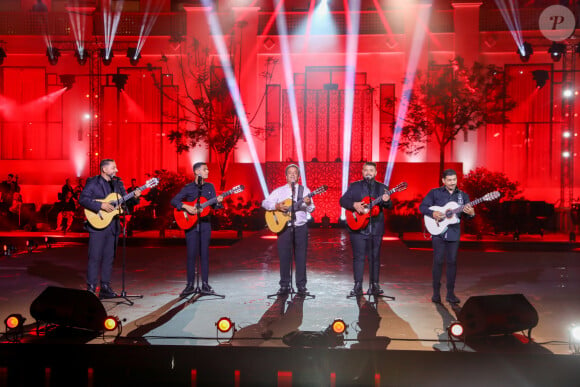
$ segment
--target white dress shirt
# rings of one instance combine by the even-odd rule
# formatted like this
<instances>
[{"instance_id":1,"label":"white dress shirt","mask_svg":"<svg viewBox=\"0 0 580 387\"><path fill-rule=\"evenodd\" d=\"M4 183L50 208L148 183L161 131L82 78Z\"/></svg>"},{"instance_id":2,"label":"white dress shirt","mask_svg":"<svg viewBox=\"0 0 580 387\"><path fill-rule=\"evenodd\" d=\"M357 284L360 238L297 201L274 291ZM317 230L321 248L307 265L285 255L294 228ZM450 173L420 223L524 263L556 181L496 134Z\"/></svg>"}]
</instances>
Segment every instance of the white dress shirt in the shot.
<instances>
[{"instance_id":1,"label":"white dress shirt","mask_svg":"<svg viewBox=\"0 0 580 387\"><path fill-rule=\"evenodd\" d=\"M273 191L270 194L262 203L262 207L266 210L271 211L276 209L276 204L292 197L292 190L290 184L285 185L277 188ZM310 213L314 211L315 207L312 200L310 205L306 205L303 201L295 214L296 218L296 226L301 226L307 223L307 212ZM294 201L298 200L297 199L299 188L298 183L295 187ZM310 192L309 188L304 187L303 197L307 196Z\"/></svg>"}]
</instances>

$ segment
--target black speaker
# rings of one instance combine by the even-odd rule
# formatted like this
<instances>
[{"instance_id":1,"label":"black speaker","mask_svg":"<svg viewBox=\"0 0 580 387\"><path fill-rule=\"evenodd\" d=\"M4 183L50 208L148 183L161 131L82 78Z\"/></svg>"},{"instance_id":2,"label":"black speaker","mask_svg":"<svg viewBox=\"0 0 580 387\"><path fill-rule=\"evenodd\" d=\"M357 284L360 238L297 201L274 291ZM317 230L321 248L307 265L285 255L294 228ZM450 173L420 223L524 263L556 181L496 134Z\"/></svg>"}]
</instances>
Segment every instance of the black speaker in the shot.
<instances>
[{"instance_id":1,"label":"black speaker","mask_svg":"<svg viewBox=\"0 0 580 387\"><path fill-rule=\"evenodd\" d=\"M509 334L520 331L530 330L538 324L538 315L535 309L522 294L508 294L506 295L497 295L475 296L471 297L466 301L459 314L459 320L462 324L465 332L465 336L482 336L502 334Z\"/></svg>"},{"instance_id":2,"label":"black speaker","mask_svg":"<svg viewBox=\"0 0 580 387\"><path fill-rule=\"evenodd\" d=\"M104 330L103 324L107 316L106 311L101 302L96 295L88 291L76 289L49 286L33 301L30 308L30 312L33 318L40 322L49 323L67 327L80 328L90 330L97 332Z\"/></svg>"}]
</instances>

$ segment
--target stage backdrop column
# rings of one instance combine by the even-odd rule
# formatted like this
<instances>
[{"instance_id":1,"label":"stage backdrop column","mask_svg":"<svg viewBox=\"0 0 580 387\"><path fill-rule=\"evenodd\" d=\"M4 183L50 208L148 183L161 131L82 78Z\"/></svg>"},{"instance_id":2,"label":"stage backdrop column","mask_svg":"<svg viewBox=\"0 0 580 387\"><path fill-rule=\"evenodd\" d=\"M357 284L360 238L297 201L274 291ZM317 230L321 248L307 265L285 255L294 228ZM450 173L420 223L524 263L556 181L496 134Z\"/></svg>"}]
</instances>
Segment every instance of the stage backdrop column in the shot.
<instances>
[{"instance_id":1,"label":"stage backdrop column","mask_svg":"<svg viewBox=\"0 0 580 387\"><path fill-rule=\"evenodd\" d=\"M232 64L235 69L236 77L245 109L249 120L254 117L258 99L257 96L265 92L265 85L258 75L262 70L258 69L257 52L258 54L258 15L259 7L233 7L236 23L234 27L235 51L234 60L237 62ZM252 161L250 152L246 141L243 140L239 142L234 155L234 161L247 163ZM253 140L256 146L256 150L259 160L265 161L265 139L254 136ZM256 117L252 124L258 127L264 127L264 109Z\"/></svg>"},{"instance_id":2,"label":"stage backdrop column","mask_svg":"<svg viewBox=\"0 0 580 387\"><path fill-rule=\"evenodd\" d=\"M455 55L464 58L466 66L470 66L475 62L479 60L480 45L479 30L479 13L481 2L464 3L457 1L451 3L454 9L455 49ZM453 159L463 162L464 173L468 173L472 169L484 162L486 152L484 148L479 149L478 144L485 148L485 130L483 128L474 132L469 132L464 135L460 134L456 139L453 147L454 155Z\"/></svg>"}]
</instances>

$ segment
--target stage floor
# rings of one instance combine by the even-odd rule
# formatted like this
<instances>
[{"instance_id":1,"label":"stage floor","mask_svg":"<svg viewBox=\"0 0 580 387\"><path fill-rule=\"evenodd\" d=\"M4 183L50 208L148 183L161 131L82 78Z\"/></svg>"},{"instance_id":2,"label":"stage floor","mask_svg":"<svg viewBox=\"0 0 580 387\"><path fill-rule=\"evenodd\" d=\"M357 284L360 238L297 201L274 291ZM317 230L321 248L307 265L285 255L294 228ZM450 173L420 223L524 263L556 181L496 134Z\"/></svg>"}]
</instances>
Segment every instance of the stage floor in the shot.
<instances>
[{"instance_id":1,"label":"stage floor","mask_svg":"<svg viewBox=\"0 0 580 387\"><path fill-rule=\"evenodd\" d=\"M278 290L279 270L275 237L267 232L244 233L243 239L213 246L210 252L210 283L216 292L226 295L225 299L206 297L182 300L177 297L185 285L185 243L178 237L176 243L130 243L126 253L127 259L126 287L129 294L143 294L132 306L114 301L102 301L108 312L124 320L122 335L116 342L127 344L217 346L215 322L222 316L230 317L238 329L232 342L233 346L286 347L280 337L294 330L322 331L337 317L349 324L345 347L399 350L450 351L446 329L457 313L449 304L439 305L431 303L431 251L425 246L414 248L395 237L386 237L383 243L381 257L381 287L396 300L346 299L352 285L352 258L348 232L343 229L311 229L307 262L308 288L315 299L268 299L267 295ZM460 344L460 350L569 354L568 326L580 322L580 258L575 245L564 251L481 249L462 249L459 254L456 293L463 302L471 296L522 293L538 311L539 323L531 333L535 343L524 345L519 334L495 343L490 341L473 346ZM0 256L0 320L12 313L20 313L27 318L27 326L32 327L34 321L28 312L31 303L48 285L84 289L87 246L85 237L70 235L65 239L57 239L50 250L42 244L30 254L21 250L12 256ZM113 288L121 291L121 254L115 262ZM90 343L114 342L113 337L98 338Z\"/></svg>"}]
</instances>

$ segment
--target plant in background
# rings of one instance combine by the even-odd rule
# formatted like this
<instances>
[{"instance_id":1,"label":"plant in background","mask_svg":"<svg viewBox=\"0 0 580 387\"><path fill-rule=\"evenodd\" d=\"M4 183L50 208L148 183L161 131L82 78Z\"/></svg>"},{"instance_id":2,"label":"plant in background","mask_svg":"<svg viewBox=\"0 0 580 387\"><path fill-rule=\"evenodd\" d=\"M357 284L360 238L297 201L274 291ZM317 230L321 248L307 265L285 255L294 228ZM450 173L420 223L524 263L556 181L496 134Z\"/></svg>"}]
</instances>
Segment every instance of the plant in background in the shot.
<instances>
[{"instance_id":1,"label":"plant in background","mask_svg":"<svg viewBox=\"0 0 580 387\"><path fill-rule=\"evenodd\" d=\"M491 171L483 167L479 167L465 175L460 183L461 187L469 196L470 200L474 200L492 191L499 191L501 195L500 200L486 202L476 207L476 213L477 215L472 225L468 227L474 232L480 234L485 232L491 228L497 229L496 222L499 221L499 212L501 208L501 201L522 199L520 185L517 181L511 181L504 173Z\"/></svg>"}]
</instances>

